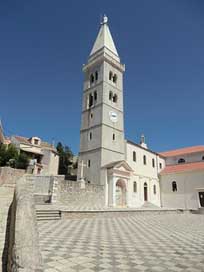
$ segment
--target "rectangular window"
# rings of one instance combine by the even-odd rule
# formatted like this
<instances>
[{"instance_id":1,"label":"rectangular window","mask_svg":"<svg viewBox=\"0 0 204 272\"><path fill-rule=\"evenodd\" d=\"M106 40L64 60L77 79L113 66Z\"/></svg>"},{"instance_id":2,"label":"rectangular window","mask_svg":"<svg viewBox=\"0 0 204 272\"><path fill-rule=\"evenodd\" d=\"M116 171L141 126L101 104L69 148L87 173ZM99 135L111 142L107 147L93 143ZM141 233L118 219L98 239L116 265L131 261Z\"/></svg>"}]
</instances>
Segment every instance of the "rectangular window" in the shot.
<instances>
[{"instance_id":1,"label":"rectangular window","mask_svg":"<svg viewBox=\"0 0 204 272\"><path fill-rule=\"evenodd\" d=\"M91 94L89 94L89 108L93 106L93 95Z\"/></svg>"},{"instance_id":2,"label":"rectangular window","mask_svg":"<svg viewBox=\"0 0 204 272\"><path fill-rule=\"evenodd\" d=\"M137 191L137 182L134 182L133 185L133 192L136 193Z\"/></svg>"},{"instance_id":3,"label":"rectangular window","mask_svg":"<svg viewBox=\"0 0 204 272\"><path fill-rule=\"evenodd\" d=\"M88 160L88 165L89 169L91 165L91 161L89 160Z\"/></svg>"},{"instance_id":4,"label":"rectangular window","mask_svg":"<svg viewBox=\"0 0 204 272\"><path fill-rule=\"evenodd\" d=\"M40 140L34 139L34 144L37 145L38 145L39 141Z\"/></svg>"},{"instance_id":5,"label":"rectangular window","mask_svg":"<svg viewBox=\"0 0 204 272\"><path fill-rule=\"evenodd\" d=\"M159 164L160 168L161 170L162 168L162 163Z\"/></svg>"},{"instance_id":6,"label":"rectangular window","mask_svg":"<svg viewBox=\"0 0 204 272\"><path fill-rule=\"evenodd\" d=\"M136 153L137 152L133 151L133 161L136 162Z\"/></svg>"},{"instance_id":7,"label":"rectangular window","mask_svg":"<svg viewBox=\"0 0 204 272\"><path fill-rule=\"evenodd\" d=\"M90 140L92 140L92 132L90 132L89 137Z\"/></svg>"},{"instance_id":8,"label":"rectangular window","mask_svg":"<svg viewBox=\"0 0 204 272\"><path fill-rule=\"evenodd\" d=\"M144 154L143 158L143 162L145 166L147 162L146 161L146 156Z\"/></svg>"},{"instance_id":9,"label":"rectangular window","mask_svg":"<svg viewBox=\"0 0 204 272\"><path fill-rule=\"evenodd\" d=\"M155 161L153 157L152 162L152 167L155 168Z\"/></svg>"}]
</instances>

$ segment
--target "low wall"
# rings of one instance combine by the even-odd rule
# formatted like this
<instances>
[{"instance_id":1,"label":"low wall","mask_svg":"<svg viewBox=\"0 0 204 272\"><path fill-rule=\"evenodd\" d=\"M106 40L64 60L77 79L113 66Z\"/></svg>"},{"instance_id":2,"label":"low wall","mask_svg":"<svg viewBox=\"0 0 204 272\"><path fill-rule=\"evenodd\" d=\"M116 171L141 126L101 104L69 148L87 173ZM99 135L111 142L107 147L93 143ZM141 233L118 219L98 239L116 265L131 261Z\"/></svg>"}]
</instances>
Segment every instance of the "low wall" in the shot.
<instances>
[{"instance_id":1,"label":"low wall","mask_svg":"<svg viewBox=\"0 0 204 272\"><path fill-rule=\"evenodd\" d=\"M11 211L10 237L9 244L8 271L15 272L25 272L29 271L32 272L36 271L41 272L43 271L43 263L39 247L39 240L35 209L33 190L33 185L32 181L23 177L16 182L16 187L13 201Z\"/></svg>"},{"instance_id":2,"label":"low wall","mask_svg":"<svg viewBox=\"0 0 204 272\"><path fill-rule=\"evenodd\" d=\"M97 207L98 208L103 208L105 205L105 195L104 186L100 185L90 184L86 183L84 187L80 182L70 181L69 181L64 180L58 183L58 199L60 202L73 209L78 208L82 208L84 207L92 209Z\"/></svg>"},{"instance_id":3,"label":"low wall","mask_svg":"<svg viewBox=\"0 0 204 272\"><path fill-rule=\"evenodd\" d=\"M61 180L64 180L64 176L60 175L55 176L51 175L50 176L36 175L26 175L27 180L28 180L32 181L34 188L34 194L35 202L38 204L48 203L53 202L54 189L55 183L61 182Z\"/></svg>"},{"instance_id":4,"label":"low wall","mask_svg":"<svg viewBox=\"0 0 204 272\"><path fill-rule=\"evenodd\" d=\"M4 184L15 184L17 179L18 179L25 174L25 170L10 168L12 167L0 167L0 186Z\"/></svg>"}]
</instances>

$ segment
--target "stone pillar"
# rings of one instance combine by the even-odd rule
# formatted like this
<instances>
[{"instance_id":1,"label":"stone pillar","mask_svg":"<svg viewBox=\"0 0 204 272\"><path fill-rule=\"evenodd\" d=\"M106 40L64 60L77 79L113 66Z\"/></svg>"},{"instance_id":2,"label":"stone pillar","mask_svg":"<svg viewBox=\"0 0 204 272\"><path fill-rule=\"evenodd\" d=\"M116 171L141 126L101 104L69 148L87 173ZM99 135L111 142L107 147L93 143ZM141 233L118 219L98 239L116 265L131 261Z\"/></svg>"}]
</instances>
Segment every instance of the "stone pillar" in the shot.
<instances>
[{"instance_id":1,"label":"stone pillar","mask_svg":"<svg viewBox=\"0 0 204 272\"><path fill-rule=\"evenodd\" d=\"M113 202L112 200L113 206L114 208L116 205L116 185L118 177L117 179L117 177L113 177L113 182L112 187L113 193L112 191L112 196Z\"/></svg>"},{"instance_id":2,"label":"stone pillar","mask_svg":"<svg viewBox=\"0 0 204 272\"><path fill-rule=\"evenodd\" d=\"M51 194L51 203L56 203L58 199L58 189L59 183L57 179L53 176L51 176L52 189Z\"/></svg>"},{"instance_id":3,"label":"stone pillar","mask_svg":"<svg viewBox=\"0 0 204 272\"><path fill-rule=\"evenodd\" d=\"M130 188L129 183L129 179L125 179L126 187L126 206L129 207L130 205L130 189L129 186Z\"/></svg>"},{"instance_id":4,"label":"stone pillar","mask_svg":"<svg viewBox=\"0 0 204 272\"><path fill-rule=\"evenodd\" d=\"M83 189L85 189L86 185L85 180L83 178L79 180L80 184L80 188Z\"/></svg>"},{"instance_id":5,"label":"stone pillar","mask_svg":"<svg viewBox=\"0 0 204 272\"><path fill-rule=\"evenodd\" d=\"M107 207L109 204L109 178L107 174L106 173L105 184L104 192L105 196L105 206Z\"/></svg>"}]
</instances>

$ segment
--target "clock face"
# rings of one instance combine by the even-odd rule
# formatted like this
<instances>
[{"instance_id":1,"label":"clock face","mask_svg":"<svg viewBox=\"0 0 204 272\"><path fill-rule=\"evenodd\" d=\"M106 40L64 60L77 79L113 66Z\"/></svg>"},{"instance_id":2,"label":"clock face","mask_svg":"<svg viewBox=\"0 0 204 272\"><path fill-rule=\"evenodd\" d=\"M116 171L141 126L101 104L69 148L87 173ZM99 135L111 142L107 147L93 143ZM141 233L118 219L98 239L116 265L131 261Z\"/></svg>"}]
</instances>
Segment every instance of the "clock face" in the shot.
<instances>
[{"instance_id":1,"label":"clock face","mask_svg":"<svg viewBox=\"0 0 204 272\"><path fill-rule=\"evenodd\" d=\"M110 120L113 122L117 122L118 120L117 113L116 113L112 111L110 111L109 114Z\"/></svg>"}]
</instances>

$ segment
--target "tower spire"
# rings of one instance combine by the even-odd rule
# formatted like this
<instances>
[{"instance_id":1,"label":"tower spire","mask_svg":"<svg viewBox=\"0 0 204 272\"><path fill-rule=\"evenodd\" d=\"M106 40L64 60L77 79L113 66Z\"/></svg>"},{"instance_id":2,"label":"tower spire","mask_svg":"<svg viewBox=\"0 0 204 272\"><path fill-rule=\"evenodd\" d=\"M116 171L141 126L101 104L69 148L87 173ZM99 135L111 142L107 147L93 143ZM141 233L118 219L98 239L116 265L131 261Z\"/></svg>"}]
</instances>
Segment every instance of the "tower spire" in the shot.
<instances>
[{"instance_id":1,"label":"tower spire","mask_svg":"<svg viewBox=\"0 0 204 272\"><path fill-rule=\"evenodd\" d=\"M101 20L100 25L100 29L96 39L93 47L90 54L90 58L93 55L97 52L101 51L101 52L105 51L106 52L114 58L115 57L119 62L119 58L118 53L116 48L111 34L109 29L108 22L108 17L105 15L104 15Z\"/></svg>"}]
</instances>

